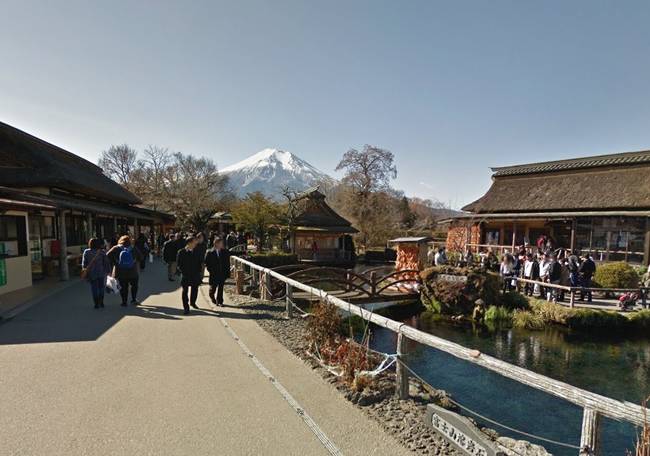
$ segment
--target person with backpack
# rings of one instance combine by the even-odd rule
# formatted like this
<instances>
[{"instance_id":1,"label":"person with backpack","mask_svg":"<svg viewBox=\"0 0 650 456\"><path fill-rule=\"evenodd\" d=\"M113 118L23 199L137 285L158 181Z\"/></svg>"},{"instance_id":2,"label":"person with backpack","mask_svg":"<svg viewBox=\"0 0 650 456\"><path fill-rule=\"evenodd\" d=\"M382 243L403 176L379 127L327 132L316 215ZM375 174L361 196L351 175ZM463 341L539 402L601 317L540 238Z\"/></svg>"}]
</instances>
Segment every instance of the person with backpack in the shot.
<instances>
[{"instance_id":1,"label":"person with backpack","mask_svg":"<svg viewBox=\"0 0 650 456\"><path fill-rule=\"evenodd\" d=\"M190 313L190 306L194 308L198 309L196 303L198 296L198 290L202 279L201 275L203 259L198 256L194 250L196 248L198 241L194 236L189 236L186 240L185 247L178 251L176 262L177 267L181 274L182 298L182 302L185 316Z\"/></svg>"},{"instance_id":2,"label":"person with backpack","mask_svg":"<svg viewBox=\"0 0 650 456\"><path fill-rule=\"evenodd\" d=\"M111 268L110 262L107 257L103 249L104 245L103 240L96 238L91 238L88 243L88 248L82 253L82 278L84 278L90 283L95 309L104 307L104 295L106 284L106 277L110 274Z\"/></svg>"},{"instance_id":3,"label":"person with backpack","mask_svg":"<svg viewBox=\"0 0 650 456\"><path fill-rule=\"evenodd\" d=\"M110 249L107 255L114 266L114 276L118 281L121 288L120 293L122 301L122 306L126 307L129 294L129 287L131 292L131 301L132 305L138 305L137 295L139 279L138 262L142 260L139 251L132 246L130 236L124 235L119 238L117 245Z\"/></svg>"},{"instance_id":4,"label":"person with backpack","mask_svg":"<svg viewBox=\"0 0 650 456\"><path fill-rule=\"evenodd\" d=\"M209 296L213 304L223 306L223 293L225 282L230 276L230 252L225 248L223 240L217 236L214 241L213 248L208 251L205 256L205 264L209 274Z\"/></svg>"}]
</instances>

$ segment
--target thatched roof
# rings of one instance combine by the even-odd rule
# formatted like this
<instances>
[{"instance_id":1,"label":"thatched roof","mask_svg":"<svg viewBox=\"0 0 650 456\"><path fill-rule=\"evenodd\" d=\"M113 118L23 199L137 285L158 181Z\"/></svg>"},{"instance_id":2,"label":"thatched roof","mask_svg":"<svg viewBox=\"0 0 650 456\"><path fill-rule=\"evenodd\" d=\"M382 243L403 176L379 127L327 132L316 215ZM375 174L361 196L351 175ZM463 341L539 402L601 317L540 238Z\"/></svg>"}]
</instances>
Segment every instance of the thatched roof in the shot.
<instances>
[{"instance_id":1,"label":"thatched roof","mask_svg":"<svg viewBox=\"0 0 650 456\"><path fill-rule=\"evenodd\" d=\"M604 167L633 165L650 163L650 150L645 151L629 152L569 159L518 165L492 168L494 178L500 176L530 174L582 169L600 168Z\"/></svg>"},{"instance_id":2,"label":"thatched roof","mask_svg":"<svg viewBox=\"0 0 650 456\"><path fill-rule=\"evenodd\" d=\"M325 201L325 196L316 188L300 194L299 199L303 201L304 206L301 212L296 218L294 224L299 231L308 231L312 229L318 231L323 231L339 233L356 233L359 231L352 226L350 222L335 212Z\"/></svg>"},{"instance_id":3,"label":"thatched roof","mask_svg":"<svg viewBox=\"0 0 650 456\"><path fill-rule=\"evenodd\" d=\"M101 168L84 159L56 146L0 121L0 185L8 187L20 188L35 187L54 187L115 202L130 204L140 203L140 199L103 174Z\"/></svg>"},{"instance_id":4,"label":"thatched roof","mask_svg":"<svg viewBox=\"0 0 650 456\"><path fill-rule=\"evenodd\" d=\"M582 168L577 165L578 160L573 161L568 170L563 167L551 171L544 163L536 165L524 165L518 170L510 166L509 171L499 168L494 175L492 186L483 197L462 209L474 213L483 213L547 211L569 210L574 211L627 209L633 210L650 208L650 153L636 153L609 157L607 166L595 164L594 158L584 159Z\"/></svg>"}]
</instances>

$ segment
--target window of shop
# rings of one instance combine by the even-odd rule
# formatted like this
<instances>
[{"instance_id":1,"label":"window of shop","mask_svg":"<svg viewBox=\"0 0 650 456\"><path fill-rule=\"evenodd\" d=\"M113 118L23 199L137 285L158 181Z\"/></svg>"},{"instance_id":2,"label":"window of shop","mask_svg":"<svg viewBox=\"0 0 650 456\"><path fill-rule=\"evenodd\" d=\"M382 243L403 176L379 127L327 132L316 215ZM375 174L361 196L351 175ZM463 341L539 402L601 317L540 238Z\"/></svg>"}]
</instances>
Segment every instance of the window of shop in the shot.
<instances>
[{"instance_id":1,"label":"window of shop","mask_svg":"<svg viewBox=\"0 0 650 456\"><path fill-rule=\"evenodd\" d=\"M579 219L576 234L576 246L584 253L590 251L597 261L626 261L632 263L643 263L644 258L646 219L641 217L595 217L591 219Z\"/></svg>"},{"instance_id":2,"label":"window of shop","mask_svg":"<svg viewBox=\"0 0 650 456\"><path fill-rule=\"evenodd\" d=\"M67 245L71 246L78 245L84 245L88 242L87 218L81 215L67 215L65 220L66 224L66 237Z\"/></svg>"},{"instance_id":3,"label":"window of shop","mask_svg":"<svg viewBox=\"0 0 650 456\"><path fill-rule=\"evenodd\" d=\"M0 218L0 243L2 246L0 252L5 256L26 256L28 251L27 246L27 238L26 221L24 216L14 216L2 215Z\"/></svg>"}]
</instances>

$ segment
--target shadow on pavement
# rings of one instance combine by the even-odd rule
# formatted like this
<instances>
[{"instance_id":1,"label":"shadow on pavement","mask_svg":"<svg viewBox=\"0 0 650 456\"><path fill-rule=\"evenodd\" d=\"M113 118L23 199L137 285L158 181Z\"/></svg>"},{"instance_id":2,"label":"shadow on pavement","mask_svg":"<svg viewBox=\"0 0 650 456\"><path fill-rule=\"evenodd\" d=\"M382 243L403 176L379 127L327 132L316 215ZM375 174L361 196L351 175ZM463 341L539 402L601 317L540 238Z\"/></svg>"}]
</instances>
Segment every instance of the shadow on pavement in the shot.
<instances>
[{"instance_id":1,"label":"shadow on pavement","mask_svg":"<svg viewBox=\"0 0 650 456\"><path fill-rule=\"evenodd\" d=\"M138 299L145 305L124 307L120 306L121 298L115 295L105 295L105 309L94 309L89 285L83 282L65 289L42 301L11 319L0 323L0 345L81 341L91 341L96 340L125 316L148 318L176 320L182 312L177 313L173 307L149 308L146 304L149 297L161 294L174 292L179 286L178 282L167 281L165 267L160 263L148 264L146 269L140 276Z\"/></svg>"}]
</instances>

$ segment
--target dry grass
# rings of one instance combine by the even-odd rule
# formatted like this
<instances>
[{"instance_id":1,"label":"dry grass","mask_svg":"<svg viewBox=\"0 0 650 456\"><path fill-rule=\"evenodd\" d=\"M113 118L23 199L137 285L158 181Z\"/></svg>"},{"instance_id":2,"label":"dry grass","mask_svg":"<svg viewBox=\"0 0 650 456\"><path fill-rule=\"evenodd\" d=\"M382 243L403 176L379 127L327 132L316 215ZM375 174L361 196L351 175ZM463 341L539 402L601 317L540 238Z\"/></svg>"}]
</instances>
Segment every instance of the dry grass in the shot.
<instances>
[{"instance_id":1,"label":"dry grass","mask_svg":"<svg viewBox=\"0 0 650 456\"><path fill-rule=\"evenodd\" d=\"M648 422L646 409L650 396L642 402L642 404L644 411L644 423L641 432L637 437L637 440L634 453L627 451L628 456L650 456L650 423Z\"/></svg>"}]
</instances>

